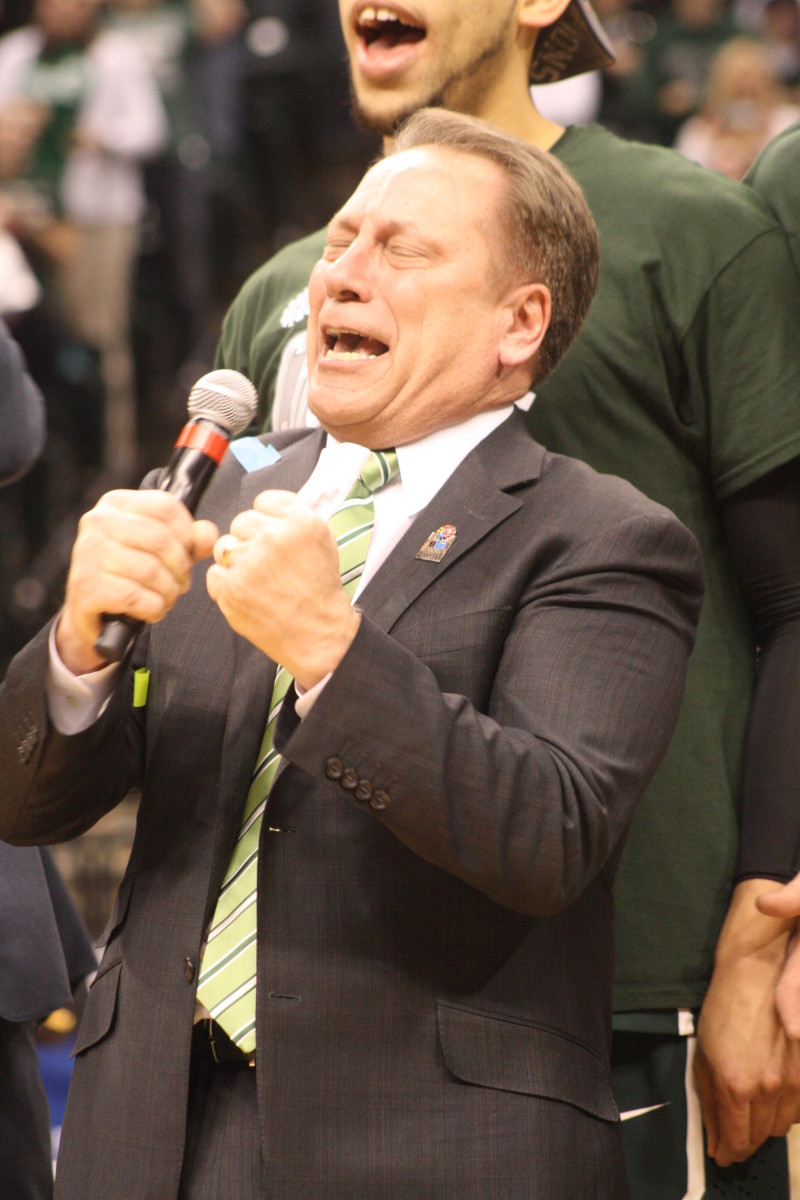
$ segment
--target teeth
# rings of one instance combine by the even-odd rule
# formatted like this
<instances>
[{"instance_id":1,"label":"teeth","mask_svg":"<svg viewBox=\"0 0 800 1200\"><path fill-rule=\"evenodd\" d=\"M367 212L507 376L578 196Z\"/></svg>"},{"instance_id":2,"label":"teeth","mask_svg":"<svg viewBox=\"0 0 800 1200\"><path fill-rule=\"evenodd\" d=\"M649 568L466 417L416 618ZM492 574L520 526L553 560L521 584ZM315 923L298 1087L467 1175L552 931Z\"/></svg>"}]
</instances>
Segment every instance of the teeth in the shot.
<instances>
[{"instance_id":1,"label":"teeth","mask_svg":"<svg viewBox=\"0 0 800 1200\"><path fill-rule=\"evenodd\" d=\"M401 23L400 19L396 12L385 7L376 8L371 6L366 6L362 11L359 18L359 23L364 24L375 25L385 22L394 22Z\"/></svg>"},{"instance_id":2,"label":"teeth","mask_svg":"<svg viewBox=\"0 0 800 1200\"><path fill-rule=\"evenodd\" d=\"M378 357L376 354L365 354L359 351L343 352L339 352L326 348L322 356L327 359L346 360L359 360L374 359Z\"/></svg>"}]
</instances>

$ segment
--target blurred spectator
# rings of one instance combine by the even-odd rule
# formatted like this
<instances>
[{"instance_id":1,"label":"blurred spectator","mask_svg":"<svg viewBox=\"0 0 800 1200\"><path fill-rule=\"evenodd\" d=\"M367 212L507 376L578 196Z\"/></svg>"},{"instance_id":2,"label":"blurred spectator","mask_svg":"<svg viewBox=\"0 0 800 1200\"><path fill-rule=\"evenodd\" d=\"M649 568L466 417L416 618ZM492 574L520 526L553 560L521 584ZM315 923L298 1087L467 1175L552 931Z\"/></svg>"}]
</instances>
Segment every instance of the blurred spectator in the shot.
<instances>
[{"instance_id":1,"label":"blurred spectator","mask_svg":"<svg viewBox=\"0 0 800 1200\"><path fill-rule=\"evenodd\" d=\"M638 136L667 145L672 145L680 124L694 114L702 102L708 70L713 57L722 44L739 31L727 13L726 0L672 0L668 7L657 15L655 31L644 47L640 68L629 79L625 98Z\"/></svg>"},{"instance_id":2,"label":"blurred spectator","mask_svg":"<svg viewBox=\"0 0 800 1200\"><path fill-rule=\"evenodd\" d=\"M144 204L140 160L159 149L166 137L166 119L156 86L135 47L117 34L97 32L99 0L36 0L33 23L0 38L0 173L4 207L3 220L37 264L59 320L71 334L99 352L106 405L106 427L102 464L120 474L129 475L135 463L135 384L129 333L132 276L137 250L138 228Z\"/></svg>"},{"instance_id":3,"label":"blurred spectator","mask_svg":"<svg viewBox=\"0 0 800 1200\"><path fill-rule=\"evenodd\" d=\"M157 82L169 119L169 137L160 154L145 165L145 183L148 202L139 293L140 352L145 405L154 391L160 408L177 373L182 407L189 387L209 366L217 324L213 308L211 185L227 186L243 137L241 104L242 30L248 13L241 0L113 0L106 24L135 42ZM155 412L149 414L156 423L165 415L170 422L175 414Z\"/></svg>"},{"instance_id":4,"label":"blurred spectator","mask_svg":"<svg viewBox=\"0 0 800 1200\"><path fill-rule=\"evenodd\" d=\"M763 6L763 10L759 31L767 44L775 71L778 77L785 85L796 88L800 85L800 0L766 0Z\"/></svg>"},{"instance_id":5,"label":"blurred spectator","mask_svg":"<svg viewBox=\"0 0 800 1200\"><path fill-rule=\"evenodd\" d=\"M629 81L640 71L646 46L656 33L657 25L655 14L663 5L645 0L596 0L594 6L614 49L615 62L602 73L602 94L598 118L601 123L622 136L638 137L645 133L631 113L628 98Z\"/></svg>"},{"instance_id":6,"label":"blurred spectator","mask_svg":"<svg viewBox=\"0 0 800 1200\"><path fill-rule=\"evenodd\" d=\"M800 117L800 106L791 103L776 74L767 45L748 37L737 37L726 43L718 52L711 64L704 103L700 111L681 126L674 147L686 157L737 179L742 177L763 147L776 135Z\"/></svg>"},{"instance_id":7,"label":"blurred spectator","mask_svg":"<svg viewBox=\"0 0 800 1200\"><path fill-rule=\"evenodd\" d=\"M732 11L734 18L743 30L763 39L768 46L775 70L780 80L788 87L796 87L800 82L800 0L734 0Z\"/></svg>"},{"instance_id":8,"label":"blurred spectator","mask_svg":"<svg viewBox=\"0 0 800 1200\"><path fill-rule=\"evenodd\" d=\"M200 129L208 144L211 161L225 160L237 154L242 148L243 132L241 104L241 86L243 47L240 35L247 21L248 11L243 0L191 0L194 51L189 64Z\"/></svg>"}]
</instances>

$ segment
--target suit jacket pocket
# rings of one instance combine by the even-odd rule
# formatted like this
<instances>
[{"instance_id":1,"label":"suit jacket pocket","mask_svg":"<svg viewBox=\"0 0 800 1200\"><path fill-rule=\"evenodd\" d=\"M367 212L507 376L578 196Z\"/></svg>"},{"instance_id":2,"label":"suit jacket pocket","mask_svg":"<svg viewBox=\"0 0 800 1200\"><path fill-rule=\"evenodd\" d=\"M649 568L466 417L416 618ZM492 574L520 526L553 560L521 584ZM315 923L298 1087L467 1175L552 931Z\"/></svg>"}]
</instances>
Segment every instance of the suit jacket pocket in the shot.
<instances>
[{"instance_id":1,"label":"suit jacket pocket","mask_svg":"<svg viewBox=\"0 0 800 1200\"><path fill-rule=\"evenodd\" d=\"M121 958L115 958L107 967L102 964L98 973L89 991L87 1001L72 1056L77 1055L89 1048L98 1044L106 1037L113 1027L116 1011L119 980L122 963Z\"/></svg>"},{"instance_id":2,"label":"suit jacket pocket","mask_svg":"<svg viewBox=\"0 0 800 1200\"><path fill-rule=\"evenodd\" d=\"M606 1062L588 1047L553 1029L439 1000L437 1017L440 1043L446 1065L453 1075L466 1083L552 1099L570 1104L604 1120L618 1121L618 1111L613 1096Z\"/></svg>"}]
</instances>

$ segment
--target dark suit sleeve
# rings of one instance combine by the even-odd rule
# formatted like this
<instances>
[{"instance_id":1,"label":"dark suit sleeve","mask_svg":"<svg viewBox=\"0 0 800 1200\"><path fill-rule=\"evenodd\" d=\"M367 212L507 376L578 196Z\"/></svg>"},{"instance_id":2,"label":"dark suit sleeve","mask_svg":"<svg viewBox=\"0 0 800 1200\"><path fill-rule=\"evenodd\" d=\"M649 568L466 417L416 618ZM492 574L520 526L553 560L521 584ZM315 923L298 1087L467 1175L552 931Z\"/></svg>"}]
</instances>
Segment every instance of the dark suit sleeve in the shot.
<instances>
[{"instance_id":1,"label":"dark suit sleeve","mask_svg":"<svg viewBox=\"0 0 800 1200\"><path fill-rule=\"evenodd\" d=\"M440 690L434 649L427 663L403 646L401 628L385 635L364 616L357 637L308 716L299 723L288 704L282 710L275 742L288 759L321 781L340 764L364 780L362 807L416 853L511 908L533 915L551 914L570 904L609 860L620 843L634 807L666 749L678 712L700 598L699 551L683 527L659 510L624 521L549 564L539 564L509 622L486 711L481 711L465 697ZM355 790L342 791L341 777L329 782L332 803L360 803ZM463 648L463 655L487 653L481 645Z\"/></svg>"},{"instance_id":2,"label":"dark suit sleeve","mask_svg":"<svg viewBox=\"0 0 800 1200\"><path fill-rule=\"evenodd\" d=\"M0 483L8 483L19 477L32 466L43 450L45 438L45 407L43 397L28 372L21 349L12 338L5 324L0 320Z\"/></svg>"},{"instance_id":3,"label":"dark suit sleeve","mask_svg":"<svg viewBox=\"0 0 800 1200\"><path fill-rule=\"evenodd\" d=\"M51 843L67 840L85 831L125 797L130 788L140 782L143 762L144 710L131 711L132 672L143 657L148 638L147 631L141 637L131 664L123 675L104 713L87 731L71 736L62 735L49 724L45 688L48 660L49 624L13 659L0 689L0 777L4 781L0 794L0 839L19 845Z\"/></svg>"}]
</instances>

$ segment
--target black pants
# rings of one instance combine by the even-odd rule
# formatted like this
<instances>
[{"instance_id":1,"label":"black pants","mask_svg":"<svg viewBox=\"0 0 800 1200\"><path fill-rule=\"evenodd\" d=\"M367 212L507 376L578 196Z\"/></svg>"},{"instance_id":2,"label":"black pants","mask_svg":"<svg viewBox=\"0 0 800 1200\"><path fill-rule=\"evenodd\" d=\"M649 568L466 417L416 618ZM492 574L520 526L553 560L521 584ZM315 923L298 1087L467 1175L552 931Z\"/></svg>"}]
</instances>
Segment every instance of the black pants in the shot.
<instances>
[{"instance_id":1,"label":"black pants","mask_svg":"<svg viewBox=\"0 0 800 1200\"><path fill-rule=\"evenodd\" d=\"M197 1046L192 1053L185 1151L178 1200L263 1200L264 1192L262 1163L256 1099L256 1068L216 1066Z\"/></svg>"}]
</instances>

